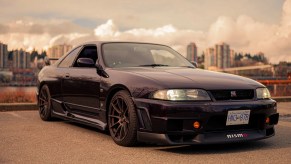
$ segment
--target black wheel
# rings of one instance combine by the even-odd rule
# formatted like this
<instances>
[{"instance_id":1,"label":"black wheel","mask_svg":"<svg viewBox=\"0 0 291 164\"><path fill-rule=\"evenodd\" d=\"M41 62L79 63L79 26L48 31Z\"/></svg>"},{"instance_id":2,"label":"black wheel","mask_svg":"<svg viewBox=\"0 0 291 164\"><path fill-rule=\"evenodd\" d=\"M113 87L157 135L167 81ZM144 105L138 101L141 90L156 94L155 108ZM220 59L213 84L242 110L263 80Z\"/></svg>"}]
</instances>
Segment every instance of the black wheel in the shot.
<instances>
[{"instance_id":1,"label":"black wheel","mask_svg":"<svg viewBox=\"0 0 291 164\"><path fill-rule=\"evenodd\" d=\"M39 109L39 113L42 120L47 121L52 120L51 113L51 98L48 86L47 85L43 85L39 93L38 101Z\"/></svg>"},{"instance_id":2,"label":"black wheel","mask_svg":"<svg viewBox=\"0 0 291 164\"><path fill-rule=\"evenodd\" d=\"M110 134L116 144L123 146L133 146L137 144L137 118L135 109L134 104L128 92L123 90L116 93L111 100L109 107L108 116L108 123Z\"/></svg>"}]
</instances>

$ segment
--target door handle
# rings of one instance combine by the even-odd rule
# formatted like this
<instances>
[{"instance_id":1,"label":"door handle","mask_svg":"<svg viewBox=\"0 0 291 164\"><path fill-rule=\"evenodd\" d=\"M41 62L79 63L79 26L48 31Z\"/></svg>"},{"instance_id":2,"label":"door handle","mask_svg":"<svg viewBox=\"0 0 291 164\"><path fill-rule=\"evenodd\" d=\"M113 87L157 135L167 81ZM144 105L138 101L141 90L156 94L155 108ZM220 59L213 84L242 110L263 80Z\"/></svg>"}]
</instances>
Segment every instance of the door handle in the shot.
<instances>
[{"instance_id":1,"label":"door handle","mask_svg":"<svg viewBox=\"0 0 291 164\"><path fill-rule=\"evenodd\" d=\"M70 79L70 74L68 73L67 72L64 76L64 78L68 79L69 77Z\"/></svg>"}]
</instances>

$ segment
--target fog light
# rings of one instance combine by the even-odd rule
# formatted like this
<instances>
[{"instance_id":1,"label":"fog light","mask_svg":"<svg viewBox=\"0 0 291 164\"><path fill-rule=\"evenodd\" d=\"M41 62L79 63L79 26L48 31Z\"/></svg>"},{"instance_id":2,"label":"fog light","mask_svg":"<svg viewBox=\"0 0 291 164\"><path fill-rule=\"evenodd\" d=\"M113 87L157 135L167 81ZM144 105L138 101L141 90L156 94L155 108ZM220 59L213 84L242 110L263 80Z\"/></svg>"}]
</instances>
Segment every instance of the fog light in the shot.
<instances>
[{"instance_id":1,"label":"fog light","mask_svg":"<svg viewBox=\"0 0 291 164\"><path fill-rule=\"evenodd\" d=\"M268 124L270 123L270 118L268 116L265 121L267 125Z\"/></svg>"},{"instance_id":2,"label":"fog light","mask_svg":"<svg viewBox=\"0 0 291 164\"><path fill-rule=\"evenodd\" d=\"M197 121L196 120L193 124L193 126L195 129L199 129L200 127L200 123Z\"/></svg>"}]
</instances>

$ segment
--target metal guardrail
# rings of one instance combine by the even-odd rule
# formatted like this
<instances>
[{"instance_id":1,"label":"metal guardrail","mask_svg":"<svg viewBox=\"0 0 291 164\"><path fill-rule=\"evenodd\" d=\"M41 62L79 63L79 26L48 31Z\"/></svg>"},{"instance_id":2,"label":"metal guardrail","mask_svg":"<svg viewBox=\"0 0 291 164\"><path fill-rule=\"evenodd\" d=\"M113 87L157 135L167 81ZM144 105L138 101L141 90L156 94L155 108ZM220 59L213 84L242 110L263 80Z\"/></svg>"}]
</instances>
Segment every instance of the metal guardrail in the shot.
<instances>
[{"instance_id":1,"label":"metal guardrail","mask_svg":"<svg viewBox=\"0 0 291 164\"><path fill-rule=\"evenodd\" d=\"M273 65L259 65L257 66L249 66L235 67L226 68L219 70L222 71L226 72L237 71L247 70L262 69L269 68L273 68Z\"/></svg>"},{"instance_id":2,"label":"metal guardrail","mask_svg":"<svg viewBox=\"0 0 291 164\"><path fill-rule=\"evenodd\" d=\"M287 79L289 80L256 80L259 82L265 85L269 85L280 84L291 84L291 79Z\"/></svg>"}]
</instances>

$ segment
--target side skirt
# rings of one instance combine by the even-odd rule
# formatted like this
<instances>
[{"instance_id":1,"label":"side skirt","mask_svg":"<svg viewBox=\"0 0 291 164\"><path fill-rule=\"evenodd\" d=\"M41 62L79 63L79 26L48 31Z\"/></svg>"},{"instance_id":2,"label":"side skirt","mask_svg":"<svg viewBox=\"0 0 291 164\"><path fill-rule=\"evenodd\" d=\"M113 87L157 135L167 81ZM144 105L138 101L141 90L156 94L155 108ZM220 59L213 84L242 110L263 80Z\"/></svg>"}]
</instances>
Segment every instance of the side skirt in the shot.
<instances>
[{"instance_id":1,"label":"side skirt","mask_svg":"<svg viewBox=\"0 0 291 164\"><path fill-rule=\"evenodd\" d=\"M51 100L55 102L53 103L58 103L62 108L62 113L59 112L55 110L54 109L53 107L52 112L52 116L55 117L62 119L79 123L87 125L93 127L95 127L99 129L105 131L107 127L107 123L105 122L100 121L100 120L89 117L84 116L82 115L70 113L66 108L65 104L63 102L53 99Z\"/></svg>"}]
</instances>

